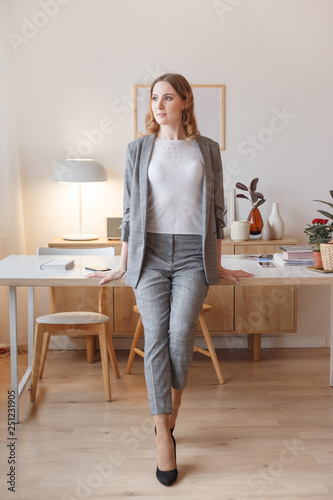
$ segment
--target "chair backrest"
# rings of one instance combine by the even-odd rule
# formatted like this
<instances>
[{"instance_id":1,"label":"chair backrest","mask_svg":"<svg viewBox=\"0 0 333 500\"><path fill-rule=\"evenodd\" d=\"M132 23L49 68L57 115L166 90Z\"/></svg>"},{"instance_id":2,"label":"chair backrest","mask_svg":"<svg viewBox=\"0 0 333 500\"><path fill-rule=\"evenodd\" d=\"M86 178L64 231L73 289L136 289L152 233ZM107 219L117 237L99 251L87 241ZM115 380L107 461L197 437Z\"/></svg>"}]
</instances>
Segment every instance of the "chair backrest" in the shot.
<instances>
[{"instance_id":1,"label":"chair backrest","mask_svg":"<svg viewBox=\"0 0 333 500\"><path fill-rule=\"evenodd\" d=\"M49 313L62 312L84 311L101 312L106 313L107 304L106 303L105 292L103 287L50 287L50 302ZM109 247L88 249L58 248L39 247L37 250L37 255L96 255L115 256L115 251L114 247Z\"/></svg>"},{"instance_id":2,"label":"chair backrest","mask_svg":"<svg viewBox=\"0 0 333 500\"><path fill-rule=\"evenodd\" d=\"M39 247L37 250L37 255L98 255L115 256L115 248L111 246L112 247L96 248L85 249L63 248L59 248Z\"/></svg>"}]
</instances>

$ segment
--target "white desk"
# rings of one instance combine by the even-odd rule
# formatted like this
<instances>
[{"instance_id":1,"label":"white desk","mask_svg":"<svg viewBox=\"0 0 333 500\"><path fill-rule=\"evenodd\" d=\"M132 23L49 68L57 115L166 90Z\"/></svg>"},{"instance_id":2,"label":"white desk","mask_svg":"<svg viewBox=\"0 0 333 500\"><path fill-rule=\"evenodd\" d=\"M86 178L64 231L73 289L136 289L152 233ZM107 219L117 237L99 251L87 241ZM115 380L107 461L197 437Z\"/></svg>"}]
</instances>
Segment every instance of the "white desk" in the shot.
<instances>
[{"instance_id":1,"label":"white desk","mask_svg":"<svg viewBox=\"0 0 333 500\"><path fill-rule=\"evenodd\" d=\"M11 387L15 394L15 412L16 424L19 420L19 398L29 380L32 370L34 319L34 286L98 286L99 279L84 278L89 271L85 270L84 266L93 264L107 266L113 269L119 265L120 256L76 256L72 254L68 256L75 257L75 268L68 271L60 271L54 270L44 271L40 270L40 264L48 260L48 256L24 255L10 256L0 261L0 285L9 286L10 308L11 383ZM255 260L247 256L222 256L222 264L228 269L243 269L254 274L254 278L241 278L239 286L305 285L330 285L331 299L330 385L333 386L333 273L327 274L316 273L301 267L285 267L281 266L266 269L260 268ZM28 368L20 381L18 381L17 364L17 315L16 288L21 286L28 286ZM108 283L103 286L127 286L122 279ZM232 282L221 280L219 284L234 286Z\"/></svg>"}]
</instances>

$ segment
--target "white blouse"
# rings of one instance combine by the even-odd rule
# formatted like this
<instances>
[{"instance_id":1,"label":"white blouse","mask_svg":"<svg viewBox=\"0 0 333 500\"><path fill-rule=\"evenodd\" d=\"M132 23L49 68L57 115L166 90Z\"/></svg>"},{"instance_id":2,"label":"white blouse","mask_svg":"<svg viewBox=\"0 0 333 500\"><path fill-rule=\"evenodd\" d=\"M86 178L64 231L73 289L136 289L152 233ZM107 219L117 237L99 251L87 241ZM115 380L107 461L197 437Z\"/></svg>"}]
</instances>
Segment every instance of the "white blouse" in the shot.
<instances>
[{"instance_id":1,"label":"white blouse","mask_svg":"<svg viewBox=\"0 0 333 500\"><path fill-rule=\"evenodd\" d=\"M155 233L178 234L202 234L202 191L203 169L194 143L187 144L184 140L167 140L156 138L148 172L149 187L148 192L148 210L147 231Z\"/></svg>"}]
</instances>

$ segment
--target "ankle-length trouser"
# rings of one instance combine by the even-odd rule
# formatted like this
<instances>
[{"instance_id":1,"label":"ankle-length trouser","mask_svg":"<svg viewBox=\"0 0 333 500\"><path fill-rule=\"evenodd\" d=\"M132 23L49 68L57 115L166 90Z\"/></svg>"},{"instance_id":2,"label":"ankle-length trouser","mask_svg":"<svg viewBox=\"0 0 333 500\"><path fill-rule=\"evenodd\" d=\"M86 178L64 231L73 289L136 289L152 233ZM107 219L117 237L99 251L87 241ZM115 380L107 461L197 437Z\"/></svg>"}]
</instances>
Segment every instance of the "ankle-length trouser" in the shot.
<instances>
[{"instance_id":1,"label":"ankle-length trouser","mask_svg":"<svg viewBox=\"0 0 333 500\"><path fill-rule=\"evenodd\" d=\"M208 291L208 287L205 277L202 252L202 237L198 235L177 235L148 233L147 237L143 268L138 284L134 289L138 308L142 318L144 328L145 350L144 364L150 411L152 415L172 412L171 387L177 389L185 389L194 347L194 332L199 314Z\"/></svg>"}]
</instances>

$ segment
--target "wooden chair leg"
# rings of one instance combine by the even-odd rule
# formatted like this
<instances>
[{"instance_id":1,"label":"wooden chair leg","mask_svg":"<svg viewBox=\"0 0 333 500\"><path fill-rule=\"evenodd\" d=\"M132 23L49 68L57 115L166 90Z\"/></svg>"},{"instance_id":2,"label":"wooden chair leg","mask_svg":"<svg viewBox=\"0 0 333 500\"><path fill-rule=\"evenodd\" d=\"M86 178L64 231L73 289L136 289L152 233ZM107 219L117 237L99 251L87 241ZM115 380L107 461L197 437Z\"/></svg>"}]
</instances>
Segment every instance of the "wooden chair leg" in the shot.
<instances>
[{"instance_id":1,"label":"wooden chair leg","mask_svg":"<svg viewBox=\"0 0 333 500\"><path fill-rule=\"evenodd\" d=\"M126 370L126 374L130 374L136 353L135 350L137 348L142 331L142 319L140 314L138 321L134 335L133 341L131 347L129 356Z\"/></svg>"},{"instance_id":2,"label":"wooden chair leg","mask_svg":"<svg viewBox=\"0 0 333 500\"><path fill-rule=\"evenodd\" d=\"M94 358L96 343L96 336L94 335L87 335L86 340L86 346L87 362L90 363L94 363Z\"/></svg>"},{"instance_id":3,"label":"wooden chair leg","mask_svg":"<svg viewBox=\"0 0 333 500\"><path fill-rule=\"evenodd\" d=\"M112 336L110 329L109 322L105 323L105 324L107 339L107 343L108 351L113 371L115 378L120 378L120 373L115 351Z\"/></svg>"},{"instance_id":4,"label":"wooden chair leg","mask_svg":"<svg viewBox=\"0 0 333 500\"><path fill-rule=\"evenodd\" d=\"M210 336L205 320L202 315L199 315L199 316L198 320L202 330L207 346L214 367L220 384L224 384L224 380L222 374L217 356Z\"/></svg>"},{"instance_id":5,"label":"wooden chair leg","mask_svg":"<svg viewBox=\"0 0 333 500\"><path fill-rule=\"evenodd\" d=\"M30 401L34 403L35 399L37 390L40 363L41 359L41 354L43 342L44 330L44 325L37 323L35 329L34 349L33 356L33 361L31 381L30 394Z\"/></svg>"},{"instance_id":6,"label":"wooden chair leg","mask_svg":"<svg viewBox=\"0 0 333 500\"><path fill-rule=\"evenodd\" d=\"M108 355L107 334L105 324L101 324L99 328L99 336L100 350L101 360L103 375L105 394L107 401L111 401L111 390L110 377L108 361Z\"/></svg>"},{"instance_id":7,"label":"wooden chair leg","mask_svg":"<svg viewBox=\"0 0 333 500\"><path fill-rule=\"evenodd\" d=\"M42 350L41 355L41 359L39 375L39 379L42 379L44 371L49 345L51 335L49 332L45 332L44 335Z\"/></svg>"}]
</instances>

